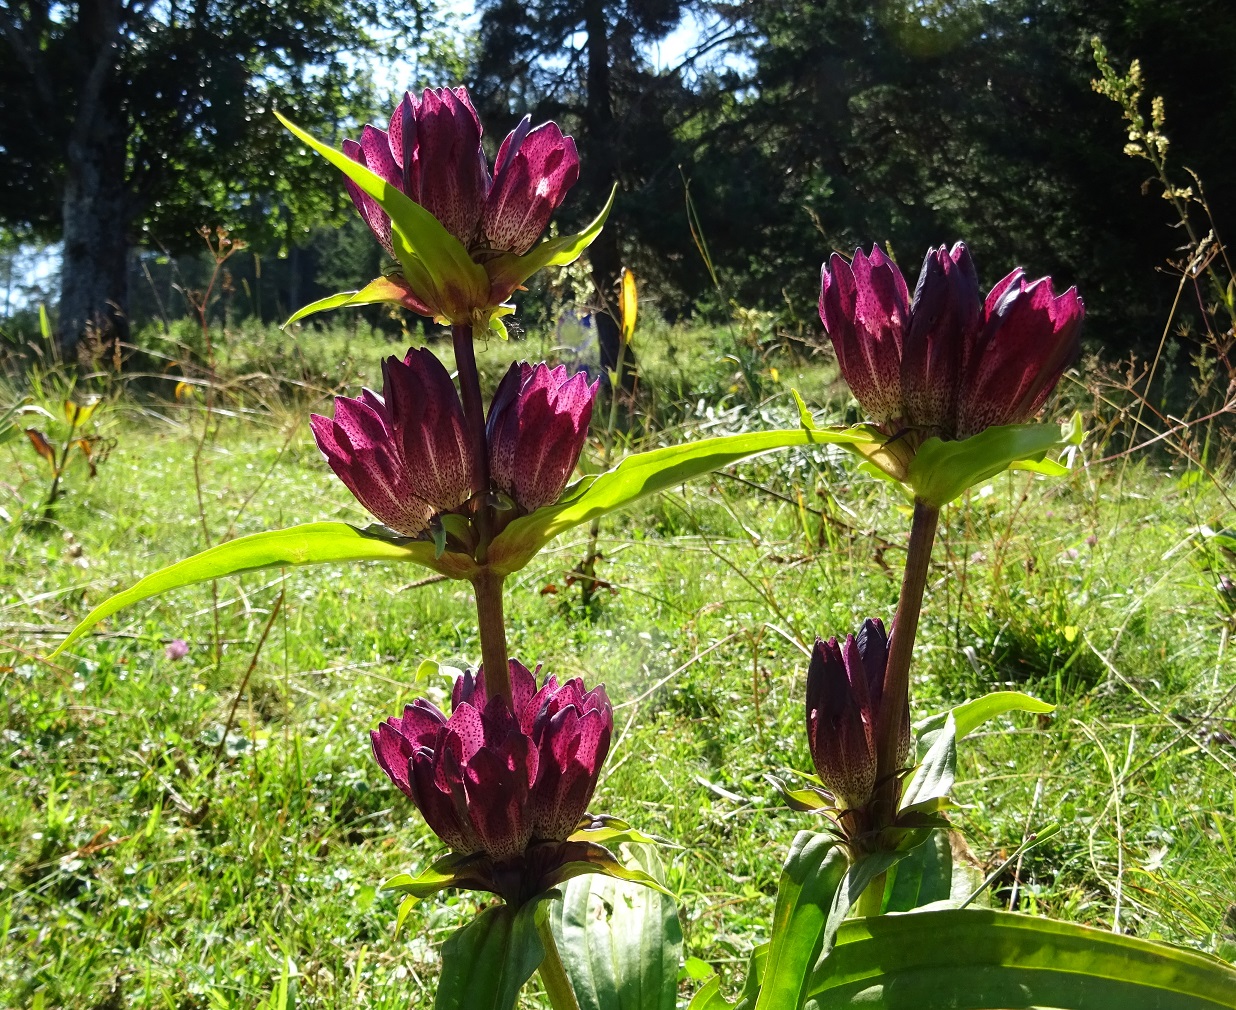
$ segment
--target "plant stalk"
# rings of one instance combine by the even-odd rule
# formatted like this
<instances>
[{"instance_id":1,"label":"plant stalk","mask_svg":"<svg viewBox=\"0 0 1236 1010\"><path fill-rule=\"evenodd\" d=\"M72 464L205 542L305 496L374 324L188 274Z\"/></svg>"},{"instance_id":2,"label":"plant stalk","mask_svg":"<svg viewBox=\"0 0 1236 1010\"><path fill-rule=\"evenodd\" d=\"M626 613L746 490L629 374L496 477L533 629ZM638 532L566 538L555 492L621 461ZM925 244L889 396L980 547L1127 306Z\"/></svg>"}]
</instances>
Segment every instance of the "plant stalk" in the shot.
<instances>
[{"instance_id":1,"label":"plant stalk","mask_svg":"<svg viewBox=\"0 0 1236 1010\"><path fill-rule=\"evenodd\" d=\"M886 887L887 870L871 880L853 907L853 914L857 916L873 916L881 914L883 907L883 900Z\"/></svg>"},{"instance_id":2,"label":"plant stalk","mask_svg":"<svg viewBox=\"0 0 1236 1010\"><path fill-rule=\"evenodd\" d=\"M581 1010L567 975L547 916L538 923L537 930L544 949L544 958L539 969L540 977L548 995L553 1010Z\"/></svg>"},{"instance_id":3,"label":"plant stalk","mask_svg":"<svg viewBox=\"0 0 1236 1010\"><path fill-rule=\"evenodd\" d=\"M475 356L471 324L453 324L452 335L461 400L472 449L474 486L478 489L473 523L477 536L475 560L482 566L472 580L476 601L478 625L487 694L492 698L496 693L512 703L503 603L503 576L497 575L484 565L493 528L492 508L487 501L489 487L488 446L485 430L485 418L478 371Z\"/></svg>"},{"instance_id":4,"label":"plant stalk","mask_svg":"<svg viewBox=\"0 0 1236 1010\"><path fill-rule=\"evenodd\" d=\"M471 324L453 324L452 329L452 338L462 405L473 452L473 473L475 485L482 496L488 491L489 485L487 441L485 431L485 417L478 371L475 356ZM483 500L477 515L478 520L489 510Z\"/></svg>"},{"instance_id":5,"label":"plant stalk","mask_svg":"<svg viewBox=\"0 0 1236 1010\"><path fill-rule=\"evenodd\" d=\"M895 816L900 789L899 744L902 722L909 700L909 673L939 515L939 508L916 498L902 586L894 622L894 631L886 668L876 735L877 753L877 824L890 824Z\"/></svg>"},{"instance_id":6,"label":"plant stalk","mask_svg":"<svg viewBox=\"0 0 1236 1010\"><path fill-rule=\"evenodd\" d=\"M508 655L503 606L503 590L504 576L498 575L487 567L482 567L472 579L476 602L478 626L487 693L490 698L499 693L509 702L513 702L509 674Z\"/></svg>"}]
</instances>

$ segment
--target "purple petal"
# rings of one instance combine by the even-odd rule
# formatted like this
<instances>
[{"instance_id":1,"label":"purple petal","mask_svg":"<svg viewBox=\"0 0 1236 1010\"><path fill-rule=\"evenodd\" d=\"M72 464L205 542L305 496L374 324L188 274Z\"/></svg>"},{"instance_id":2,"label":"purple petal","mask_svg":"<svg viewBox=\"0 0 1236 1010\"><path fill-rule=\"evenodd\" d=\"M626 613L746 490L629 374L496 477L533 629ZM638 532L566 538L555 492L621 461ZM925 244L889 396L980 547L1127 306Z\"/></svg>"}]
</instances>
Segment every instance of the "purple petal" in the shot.
<instances>
[{"instance_id":1,"label":"purple petal","mask_svg":"<svg viewBox=\"0 0 1236 1010\"><path fill-rule=\"evenodd\" d=\"M394 257L391 235L391 222L389 217L372 197L365 193L350 179L345 178L345 187L358 211L388 255ZM366 158L361 144L351 140L345 140L342 146L343 152L353 160L366 165Z\"/></svg>"},{"instance_id":2,"label":"purple petal","mask_svg":"<svg viewBox=\"0 0 1236 1010\"><path fill-rule=\"evenodd\" d=\"M448 373L429 349L411 349L403 362L391 356L383 364L383 394L388 406L390 422L407 468L407 480L418 496L433 505L436 511L451 511L469 499L477 491L470 441L458 395Z\"/></svg>"},{"instance_id":3,"label":"purple petal","mask_svg":"<svg viewBox=\"0 0 1236 1010\"><path fill-rule=\"evenodd\" d=\"M942 246L927 252L910 308L910 321L903 345L901 380L907 423L950 436L955 430L961 365L979 332L982 308L975 269L966 247L959 241L950 252Z\"/></svg>"},{"instance_id":4,"label":"purple petal","mask_svg":"<svg viewBox=\"0 0 1236 1010\"><path fill-rule=\"evenodd\" d=\"M433 511L429 504L412 492L400 448L391 436L384 408L375 395L370 394L368 398L354 399L339 397L336 401L336 417L333 422L317 415L311 421L311 427L318 445L334 472L366 509L391 528L412 537L424 529Z\"/></svg>"},{"instance_id":5,"label":"purple petal","mask_svg":"<svg viewBox=\"0 0 1236 1010\"><path fill-rule=\"evenodd\" d=\"M835 254L822 270L820 304L820 315L834 347L842 374L861 406L876 423L892 422L902 415L900 376L903 334L909 315L908 290L899 269L874 245L869 257L857 248L851 265Z\"/></svg>"},{"instance_id":6,"label":"purple petal","mask_svg":"<svg viewBox=\"0 0 1236 1010\"><path fill-rule=\"evenodd\" d=\"M416 162L413 198L438 219L448 231L466 245L472 243L485 204L490 182L481 150L481 125L464 88L426 89L416 112Z\"/></svg>"},{"instance_id":7,"label":"purple petal","mask_svg":"<svg viewBox=\"0 0 1236 1010\"><path fill-rule=\"evenodd\" d=\"M522 254L531 248L579 175L579 161L574 142L570 137L564 137L556 124L546 123L528 132L522 123L500 149L493 185L486 202L482 222L482 230L490 248L496 251Z\"/></svg>"},{"instance_id":8,"label":"purple petal","mask_svg":"<svg viewBox=\"0 0 1236 1010\"><path fill-rule=\"evenodd\" d=\"M379 724L378 728L370 733L374 756L379 765L397 787L407 795L412 796L409 784L409 760L412 752L406 740L391 724L392 721Z\"/></svg>"},{"instance_id":9,"label":"purple petal","mask_svg":"<svg viewBox=\"0 0 1236 1010\"><path fill-rule=\"evenodd\" d=\"M987 298L986 310L987 318L962 376L962 392L958 421L958 437L967 437L993 426L1027 422L1040 408L1078 352L1084 305L1073 287L1057 298L1054 294L1050 277L1027 283L1019 269L1004 279Z\"/></svg>"},{"instance_id":10,"label":"purple petal","mask_svg":"<svg viewBox=\"0 0 1236 1010\"><path fill-rule=\"evenodd\" d=\"M410 796L429 826L448 847L455 852L468 853L480 851L482 846L465 815L461 816L460 807L456 800L456 792L450 788L442 789L437 784L437 754L422 748L414 754L409 763ZM461 782L457 790L459 797L465 796Z\"/></svg>"}]
</instances>

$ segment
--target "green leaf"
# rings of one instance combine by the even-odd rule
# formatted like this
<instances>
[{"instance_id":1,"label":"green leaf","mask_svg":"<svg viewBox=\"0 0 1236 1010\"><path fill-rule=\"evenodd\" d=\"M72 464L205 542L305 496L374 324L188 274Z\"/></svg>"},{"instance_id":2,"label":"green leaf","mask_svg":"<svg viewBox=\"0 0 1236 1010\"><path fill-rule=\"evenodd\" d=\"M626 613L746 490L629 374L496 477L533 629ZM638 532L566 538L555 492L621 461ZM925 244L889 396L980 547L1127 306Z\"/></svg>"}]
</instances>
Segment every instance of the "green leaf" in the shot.
<instances>
[{"instance_id":1,"label":"green leaf","mask_svg":"<svg viewBox=\"0 0 1236 1010\"><path fill-rule=\"evenodd\" d=\"M674 899L650 888L594 874L574 879L562 888L563 899L551 905L550 919L562 960L581 1010L675 1010L682 935ZM631 845L630 852L649 876L663 881L663 869L655 849L646 845Z\"/></svg>"},{"instance_id":2,"label":"green leaf","mask_svg":"<svg viewBox=\"0 0 1236 1010\"><path fill-rule=\"evenodd\" d=\"M493 289L501 293L513 291L537 271L546 267L564 265L574 262L599 235L612 208L617 188L615 184L605 205L595 219L579 233L545 240L522 256L509 252L487 263L486 267Z\"/></svg>"},{"instance_id":3,"label":"green leaf","mask_svg":"<svg viewBox=\"0 0 1236 1010\"><path fill-rule=\"evenodd\" d=\"M916 726L918 754L924 755L934 742L938 733L944 728L950 715L954 721L956 739L963 739L980 726L990 720L1013 711L1020 711L1042 714L1054 711L1054 706L1021 692L1002 691L991 693L964 703L947 712L937 714L920 721Z\"/></svg>"},{"instance_id":4,"label":"green leaf","mask_svg":"<svg viewBox=\"0 0 1236 1010\"><path fill-rule=\"evenodd\" d=\"M64 651L97 623L126 607L166 591L221 577L269 568L351 561L398 561L418 563L455 578L465 578L470 559L450 552L436 561L432 542L388 537L371 530L361 530L344 523L320 522L255 534L224 543L146 576L130 588L111 597L91 611L53 653L53 657Z\"/></svg>"},{"instance_id":5,"label":"green leaf","mask_svg":"<svg viewBox=\"0 0 1236 1010\"><path fill-rule=\"evenodd\" d=\"M407 306L411 289L397 278L381 277L373 280L359 291L341 292L318 300L299 309L282 324L283 329L313 314L342 307L351 307L381 303L394 303Z\"/></svg>"},{"instance_id":6,"label":"green leaf","mask_svg":"<svg viewBox=\"0 0 1236 1010\"><path fill-rule=\"evenodd\" d=\"M598 826L578 830L569 837L568 841L591 842L607 846L613 844L628 843L655 844L655 839L635 829L627 823L616 818L608 818Z\"/></svg>"},{"instance_id":7,"label":"green leaf","mask_svg":"<svg viewBox=\"0 0 1236 1010\"><path fill-rule=\"evenodd\" d=\"M1010 468L1034 470L1056 474L1068 472L1055 463L1043 464L1043 456L1050 449L1080 444L1083 435L1080 414L1075 414L1070 422L1059 428L1050 424L1028 424L991 427L976 435L960 441L946 441L931 437L918 448L910 465L906 481L918 497L931 504L941 507L959 497L966 489Z\"/></svg>"},{"instance_id":8,"label":"green leaf","mask_svg":"<svg viewBox=\"0 0 1236 1010\"><path fill-rule=\"evenodd\" d=\"M399 892L418 900L431 896L448 887L459 886L467 886L468 881L460 879L465 875L468 863L475 862L476 858L474 854L448 853L435 861L415 876L407 873L400 873L382 883L382 889Z\"/></svg>"},{"instance_id":9,"label":"green leaf","mask_svg":"<svg viewBox=\"0 0 1236 1010\"><path fill-rule=\"evenodd\" d=\"M782 1010L800 1005L803 986L824 945L826 924L848 868L847 856L833 835L803 831L795 837L784 865L777 893L769 951L755 1010Z\"/></svg>"},{"instance_id":10,"label":"green leaf","mask_svg":"<svg viewBox=\"0 0 1236 1010\"><path fill-rule=\"evenodd\" d=\"M544 949L537 932L537 923L547 915L547 897L543 896L527 903L517 911L504 904L489 908L451 935L442 946L442 961L435 1004L436 1010L513 1010L522 987L537 969L544 957Z\"/></svg>"},{"instance_id":11,"label":"green leaf","mask_svg":"<svg viewBox=\"0 0 1236 1010\"><path fill-rule=\"evenodd\" d=\"M786 447L811 444L873 442L878 439L866 428L834 428L807 430L800 428L748 433L671 446L628 456L616 467L596 477L585 477L570 488L562 500L511 522L489 547L489 564L502 575L522 569L541 548L561 532L625 506L641 498L763 452Z\"/></svg>"},{"instance_id":12,"label":"green leaf","mask_svg":"<svg viewBox=\"0 0 1236 1010\"><path fill-rule=\"evenodd\" d=\"M560 851L563 862L543 877L543 882L548 886L552 887L583 875L598 874L649 888L672 897L658 879L638 867L629 866L618 860L608 848L593 842L575 840L588 833L577 833L572 839L562 844Z\"/></svg>"},{"instance_id":13,"label":"green leaf","mask_svg":"<svg viewBox=\"0 0 1236 1010\"><path fill-rule=\"evenodd\" d=\"M889 883L883 911L903 912L939 903L947 903L957 908L968 900L981 883L981 877L976 870L963 861L954 858L949 829L940 828L931 831L924 843L909 851L889 869Z\"/></svg>"},{"instance_id":14,"label":"green leaf","mask_svg":"<svg viewBox=\"0 0 1236 1010\"><path fill-rule=\"evenodd\" d=\"M951 711L946 717L944 727L934 735L933 742L908 781L902 797L901 806L903 810L914 808L931 801L947 796L955 779L956 771L956 725Z\"/></svg>"},{"instance_id":15,"label":"green leaf","mask_svg":"<svg viewBox=\"0 0 1236 1010\"><path fill-rule=\"evenodd\" d=\"M366 167L345 154L322 143L277 112L276 117L297 137L328 160L382 207L392 221L392 243L406 279L414 291L434 310L448 316L461 315L455 322L470 322L472 308L487 306L489 299L489 282L485 269L473 261L466 248L429 212Z\"/></svg>"},{"instance_id":16,"label":"green leaf","mask_svg":"<svg viewBox=\"0 0 1236 1010\"><path fill-rule=\"evenodd\" d=\"M833 803L818 789L814 788L792 789L780 779L771 775L766 775L767 780L776 788L787 805L792 809L799 812L811 812L832 807Z\"/></svg>"},{"instance_id":17,"label":"green leaf","mask_svg":"<svg viewBox=\"0 0 1236 1010\"><path fill-rule=\"evenodd\" d=\"M992 1008L1056 1007L1065 1010L1215 1010L1236 1008L1236 967L1201 953L1082 926L1036 917L977 909L922 912L851 920L840 928L833 952L811 973L805 1006L811 1010L877 1005L891 1010L985 1010Z\"/></svg>"},{"instance_id":18,"label":"green leaf","mask_svg":"<svg viewBox=\"0 0 1236 1010\"><path fill-rule=\"evenodd\" d=\"M394 929L394 935L396 939L407 917L418 902L416 895L408 894L402 900L397 911L397 916Z\"/></svg>"},{"instance_id":19,"label":"green leaf","mask_svg":"<svg viewBox=\"0 0 1236 1010\"><path fill-rule=\"evenodd\" d=\"M811 430L817 430L817 425L811 412L806 405L804 400L799 392L796 388L791 388L791 392L797 408L801 425L806 429Z\"/></svg>"}]
</instances>

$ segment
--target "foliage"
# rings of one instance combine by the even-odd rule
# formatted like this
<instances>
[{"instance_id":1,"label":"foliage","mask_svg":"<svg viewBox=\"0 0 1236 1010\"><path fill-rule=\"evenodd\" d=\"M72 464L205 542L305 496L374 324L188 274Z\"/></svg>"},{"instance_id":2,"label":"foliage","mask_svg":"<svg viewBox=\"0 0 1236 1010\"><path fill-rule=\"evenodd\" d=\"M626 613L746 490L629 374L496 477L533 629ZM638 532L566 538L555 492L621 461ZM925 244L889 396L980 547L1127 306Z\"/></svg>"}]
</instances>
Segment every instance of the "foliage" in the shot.
<instances>
[{"instance_id":1,"label":"foliage","mask_svg":"<svg viewBox=\"0 0 1236 1010\"><path fill-rule=\"evenodd\" d=\"M1 921L7 921L0 998L25 1006L42 986L47 1007L117 1000L248 1007L278 990L290 954L297 1006L431 1007L440 942L475 909L469 897L413 907L393 945L389 934L399 899L376 886L411 863L428 864L437 846L403 796L374 777L362 729L390 712L391 691L440 697L444 678L420 669L423 655L460 668L476 660L476 634L451 616L460 604L449 585L420 586L367 569L330 566L246 577L219 596L224 652L219 668L211 661L210 590L187 589L130 615L50 668L14 651L4 673L6 762L0 769ZM1231 783L1230 686L1213 591L1194 574L1188 528L1232 524L1217 489L1133 461L1124 472L1094 467L1056 484L1028 474L1002 476L945 511L916 698L924 715L1006 678L964 620L989 607L996 630L1053 578L1072 599L1077 639L1106 657L1096 685L1031 679L1029 689L1061 704L1055 716L1005 716L961 751L959 772L972 862L992 873L995 905L1126 931L1223 952L1236 938L1225 919L1236 858L1230 816L1212 802ZM613 753L597 806L636 796L643 829L685 844L661 849L682 913L686 955L720 970L725 993L739 990L751 945L766 937L784 851L811 819L785 810L763 777L811 767L801 729L802 653L770 625L801 641L891 607L895 589L879 563L902 527L892 490L818 451L756 461L741 476L764 489L801 488L806 509L720 476L617 515L600 537L616 592L589 624L539 589L563 578L580 554L569 538L528 568L511 600L513 648L562 672L604 677L631 727ZM128 433L97 481L73 487L56 519L81 548L10 526L1 530L6 640L28 653L47 652L69 621L119 586L202 545L182 478L195 448L182 422L201 413L201 401L168 399L154 411L125 397L113 409ZM208 453L212 488L230 488L269 474L236 532L246 534L313 512L362 523L360 509L324 470L303 428L284 451L287 430L303 423L303 407L229 417ZM694 368L657 350L642 360L646 385L686 400L663 411L695 436L796 414L785 398L734 413L725 335L676 332ZM217 759L222 727L277 589L287 597ZM775 366L820 406L831 373L780 357ZM0 447L8 482L35 480L41 461L19 440ZM378 348L337 331L322 353L350 350L372 370ZM1020 860L1003 866L1025 837L1056 820L1064 830ZM213 526L226 526L235 500L209 496ZM191 641L187 660L168 661L162 647L175 634ZM510 350L494 345L480 363L493 382ZM844 492L850 513L829 510L828 495Z\"/></svg>"}]
</instances>

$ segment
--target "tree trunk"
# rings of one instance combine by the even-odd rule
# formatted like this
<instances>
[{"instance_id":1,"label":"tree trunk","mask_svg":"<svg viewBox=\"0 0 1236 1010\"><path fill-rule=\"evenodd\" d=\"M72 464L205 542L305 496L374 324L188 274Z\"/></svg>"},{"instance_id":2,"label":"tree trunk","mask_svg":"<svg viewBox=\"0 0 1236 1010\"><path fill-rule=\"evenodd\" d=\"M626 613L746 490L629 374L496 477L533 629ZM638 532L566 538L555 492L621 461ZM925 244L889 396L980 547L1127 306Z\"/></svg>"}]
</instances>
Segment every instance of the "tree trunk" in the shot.
<instances>
[{"instance_id":1,"label":"tree trunk","mask_svg":"<svg viewBox=\"0 0 1236 1010\"><path fill-rule=\"evenodd\" d=\"M58 335L62 351L72 352L86 333L103 340L127 337L129 227L134 210L126 179L128 128L122 99L115 87L123 37L120 27L123 6L120 0L84 0L79 6L79 28L84 48L82 62L76 66L77 90L74 118L67 145L63 209L61 295Z\"/></svg>"},{"instance_id":2,"label":"tree trunk","mask_svg":"<svg viewBox=\"0 0 1236 1010\"><path fill-rule=\"evenodd\" d=\"M600 170L599 191L604 199L616 180L613 137L614 125L610 83L610 49L604 0L587 0L584 17L587 40L587 94L583 126L587 138L590 171ZM616 285L622 265L616 224L613 216L589 249L588 256L599 303L607 308L594 316L598 340L603 376L617 367L619 344L619 324L610 310L614 306ZM631 385L635 373L633 352L628 348L625 362L624 385Z\"/></svg>"},{"instance_id":3,"label":"tree trunk","mask_svg":"<svg viewBox=\"0 0 1236 1010\"><path fill-rule=\"evenodd\" d=\"M62 351L73 351L87 331L102 339L128 338L128 266L130 211L125 172L125 130L100 106L90 124L78 122L68 146L63 207L63 251L59 335Z\"/></svg>"}]
</instances>

